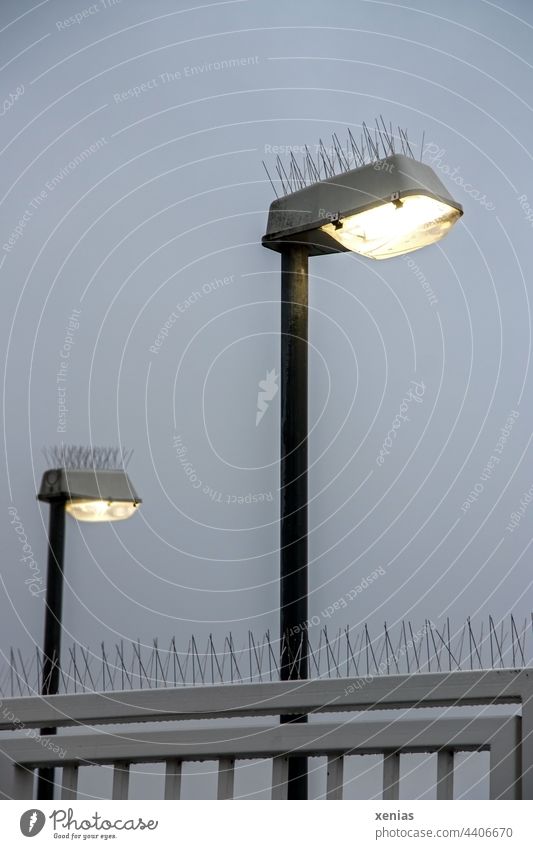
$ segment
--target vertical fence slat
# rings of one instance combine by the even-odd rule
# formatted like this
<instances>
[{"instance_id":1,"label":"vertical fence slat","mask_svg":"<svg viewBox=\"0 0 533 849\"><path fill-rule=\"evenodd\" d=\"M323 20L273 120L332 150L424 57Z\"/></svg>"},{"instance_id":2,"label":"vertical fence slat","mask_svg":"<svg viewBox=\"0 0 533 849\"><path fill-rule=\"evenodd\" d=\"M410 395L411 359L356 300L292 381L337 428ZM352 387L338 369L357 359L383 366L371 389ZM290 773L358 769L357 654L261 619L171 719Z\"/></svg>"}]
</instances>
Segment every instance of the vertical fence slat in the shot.
<instances>
[{"instance_id":1,"label":"vertical fence slat","mask_svg":"<svg viewBox=\"0 0 533 849\"><path fill-rule=\"evenodd\" d=\"M530 683L524 690L522 694L522 724L521 747L522 758L521 775L521 792L523 800L533 800L533 683Z\"/></svg>"},{"instance_id":2,"label":"vertical fence slat","mask_svg":"<svg viewBox=\"0 0 533 849\"><path fill-rule=\"evenodd\" d=\"M165 762L165 776L164 799L167 800L179 800L181 792L182 765L181 761L174 759L170 759Z\"/></svg>"},{"instance_id":3,"label":"vertical fence slat","mask_svg":"<svg viewBox=\"0 0 533 849\"><path fill-rule=\"evenodd\" d=\"M344 764L344 758L342 754L336 754L328 756L327 767L327 783L326 798L329 800L339 800L343 798Z\"/></svg>"},{"instance_id":4,"label":"vertical fence slat","mask_svg":"<svg viewBox=\"0 0 533 849\"><path fill-rule=\"evenodd\" d=\"M233 799L234 795L234 759L228 758L221 758L219 761L218 776L217 799L221 800Z\"/></svg>"},{"instance_id":5,"label":"vertical fence slat","mask_svg":"<svg viewBox=\"0 0 533 849\"><path fill-rule=\"evenodd\" d=\"M64 800L73 800L77 799L78 775L78 765L71 765L63 767L62 774L61 799Z\"/></svg>"},{"instance_id":6,"label":"vertical fence slat","mask_svg":"<svg viewBox=\"0 0 533 849\"><path fill-rule=\"evenodd\" d=\"M383 757L383 785L382 800L399 800L400 769L400 754L397 752L386 752Z\"/></svg>"},{"instance_id":7,"label":"vertical fence slat","mask_svg":"<svg viewBox=\"0 0 533 849\"><path fill-rule=\"evenodd\" d=\"M272 800L287 800L288 784L288 756L279 756L272 759Z\"/></svg>"},{"instance_id":8,"label":"vertical fence slat","mask_svg":"<svg viewBox=\"0 0 533 849\"><path fill-rule=\"evenodd\" d=\"M112 799L115 800L124 800L128 799L129 781L129 764L125 764L119 763L114 766L113 778Z\"/></svg>"},{"instance_id":9,"label":"vertical fence slat","mask_svg":"<svg viewBox=\"0 0 533 849\"><path fill-rule=\"evenodd\" d=\"M21 800L24 799L33 799L34 770L22 767L16 764L6 755L0 751L0 798Z\"/></svg>"},{"instance_id":10,"label":"vertical fence slat","mask_svg":"<svg viewBox=\"0 0 533 849\"><path fill-rule=\"evenodd\" d=\"M521 743L521 717L511 717L491 739L490 754L490 768L489 799L512 800L521 799L521 783L520 779L522 770Z\"/></svg>"},{"instance_id":11,"label":"vertical fence slat","mask_svg":"<svg viewBox=\"0 0 533 849\"><path fill-rule=\"evenodd\" d=\"M453 800L454 786L454 754L452 750L443 749L437 753L437 779L436 796L437 800Z\"/></svg>"}]
</instances>

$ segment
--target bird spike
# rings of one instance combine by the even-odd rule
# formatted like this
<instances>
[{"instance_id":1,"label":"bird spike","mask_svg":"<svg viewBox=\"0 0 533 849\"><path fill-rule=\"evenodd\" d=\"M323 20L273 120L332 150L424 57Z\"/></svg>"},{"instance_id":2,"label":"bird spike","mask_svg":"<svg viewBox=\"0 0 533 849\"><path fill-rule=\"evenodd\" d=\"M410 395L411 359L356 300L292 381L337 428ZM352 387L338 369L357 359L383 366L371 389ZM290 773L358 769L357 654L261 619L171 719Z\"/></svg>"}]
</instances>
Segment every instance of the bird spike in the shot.
<instances>
[{"instance_id":1,"label":"bird spike","mask_svg":"<svg viewBox=\"0 0 533 849\"><path fill-rule=\"evenodd\" d=\"M319 139L319 154L324 170L326 177L331 177L335 176L335 171L333 162L330 159L326 149L321 139Z\"/></svg>"},{"instance_id":2,"label":"bird spike","mask_svg":"<svg viewBox=\"0 0 533 849\"><path fill-rule=\"evenodd\" d=\"M287 194L287 190L283 177L281 167L279 161L278 162L279 156L276 162L276 169L281 186L284 194Z\"/></svg>"},{"instance_id":3,"label":"bird spike","mask_svg":"<svg viewBox=\"0 0 533 849\"><path fill-rule=\"evenodd\" d=\"M407 130L404 130L404 132L408 154L411 158L415 159L415 156L410 144L408 137L408 135Z\"/></svg>"},{"instance_id":4,"label":"bird spike","mask_svg":"<svg viewBox=\"0 0 533 849\"><path fill-rule=\"evenodd\" d=\"M332 133L332 138L335 151L339 165L343 172L350 170L350 164L345 155L339 140L336 133Z\"/></svg>"},{"instance_id":5,"label":"bird spike","mask_svg":"<svg viewBox=\"0 0 533 849\"><path fill-rule=\"evenodd\" d=\"M377 148L377 144L375 144L371 134L365 122L362 122L363 134L364 134L367 150L369 151L371 160L375 160L379 159L379 151Z\"/></svg>"},{"instance_id":6,"label":"bird spike","mask_svg":"<svg viewBox=\"0 0 533 849\"><path fill-rule=\"evenodd\" d=\"M348 136L352 151L352 156L355 163L360 165L364 164L364 159L363 155L358 146L354 138L350 129L348 129Z\"/></svg>"},{"instance_id":7,"label":"bird spike","mask_svg":"<svg viewBox=\"0 0 533 849\"><path fill-rule=\"evenodd\" d=\"M381 123L381 127L376 118L376 124L378 128L378 131L383 149L384 154L384 158L390 155L394 155L394 147L393 138L389 134L389 132L386 126L382 114L379 117Z\"/></svg>"},{"instance_id":8,"label":"bird spike","mask_svg":"<svg viewBox=\"0 0 533 849\"><path fill-rule=\"evenodd\" d=\"M306 153L305 160L307 168L307 172L310 180L313 180L317 182L320 181L320 174L318 169L312 157L307 145L305 145L305 149Z\"/></svg>"},{"instance_id":9,"label":"bird spike","mask_svg":"<svg viewBox=\"0 0 533 849\"><path fill-rule=\"evenodd\" d=\"M277 199L279 196L277 192L273 181L267 167L263 159L262 163L267 175L273 190L276 196Z\"/></svg>"},{"instance_id":10,"label":"bird spike","mask_svg":"<svg viewBox=\"0 0 533 849\"><path fill-rule=\"evenodd\" d=\"M382 137L384 137L386 141L388 151L386 155L394 155L394 137L392 131L392 123L390 126L390 133L386 126L382 115L380 114L379 118L381 122L383 132Z\"/></svg>"},{"instance_id":11,"label":"bird spike","mask_svg":"<svg viewBox=\"0 0 533 849\"><path fill-rule=\"evenodd\" d=\"M284 179L283 184L285 188L285 184L289 190L291 185L291 184L284 167L281 159L278 154L277 159L278 173L282 172ZM286 193L290 193L290 191L286 191Z\"/></svg>"},{"instance_id":12,"label":"bird spike","mask_svg":"<svg viewBox=\"0 0 533 849\"><path fill-rule=\"evenodd\" d=\"M306 184L305 178L293 153L291 151L291 167L295 176L295 179L297 183L299 188L305 188ZM304 170L305 172L305 165Z\"/></svg>"}]
</instances>

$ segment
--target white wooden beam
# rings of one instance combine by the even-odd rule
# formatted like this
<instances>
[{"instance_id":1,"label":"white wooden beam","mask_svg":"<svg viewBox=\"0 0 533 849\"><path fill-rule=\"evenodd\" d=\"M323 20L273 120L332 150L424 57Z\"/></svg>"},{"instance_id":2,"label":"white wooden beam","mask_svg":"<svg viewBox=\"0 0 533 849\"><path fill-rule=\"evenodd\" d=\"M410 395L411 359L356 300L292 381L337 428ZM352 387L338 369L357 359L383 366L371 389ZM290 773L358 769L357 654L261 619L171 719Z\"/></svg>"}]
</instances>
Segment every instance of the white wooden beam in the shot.
<instances>
[{"instance_id":1,"label":"white wooden beam","mask_svg":"<svg viewBox=\"0 0 533 849\"><path fill-rule=\"evenodd\" d=\"M32 799L33 767L51 765L63 767L63 799L76 798L77 766L91 763L114 764L113 798L128 798L129 763L166 761L165 798L180 798L181 761L219 760L219 797L228 799L233 793L233 763L236 758L273 758L273 798L286 798L287 756L291 753L328 756L327 798L342 797L342 753L359 754L387 753L384 758L384 798L397 799L399 791L399 752L439 752L437 798L451 798L453 794L453 764L451 751L490 751L490 798L507 799L520 798L522 765L521 752L523 743L522 720L517 716L489 719L404 720L395 723L354 720L340 724L330 723L286 724L270 727L249 725L232 729L211 728L114 735L100 731L90 734L60 736L64 754L55 755L46 743L58 743L58 737L41 737L38 741L20 737L0 742L0 795L5 798Z\"/></svg>"},{"instance_id":2,"label":"white wooden beam","mask_svg":"<svg viewBox=\"0 0 533 849\"><path fill-rule=\"evenodd\" d=\"M248 725L229 729L206 727L200 729L121 733L117 735L98 730L90 734L42 737L37 741L24 738L0 741L0 749L16 763L29 767L91 763L126 763L159 762L173 758L182 761L218 760L222 758L268 758L284 753L312 755L324 755L342 752L380 754L388 750L411 752L433 752L445 747L466 751L489 750L491 740L504 722L512 724L518 721L517 717L510 718L480 719L407 720L399 722L369 722L356 719L341 723L286 723L269 727ZM51 741L61 742L64 753L55 755L47 744Z\"/></svg>"},{"instance_id":3,"label":"white wooden beam","mask_svg":"<svg viewBox=\"0 0 533 849\"><path fill-rule=\"evenodd\" d=\"M410 706L415 707L509 703L520 703L524 694L532 691L533 672L529 670L456 671L449 673L419 673L402 676L377 676L370 681L363 679L321 679L296 682L276 682L197 687L171 688L105 693L26 697L3 700L3 717L0 723L0 730L11 730L17 727L46 727L146 721L278 715L282 714L387 709Z\"/></svg>"}]
</instances>

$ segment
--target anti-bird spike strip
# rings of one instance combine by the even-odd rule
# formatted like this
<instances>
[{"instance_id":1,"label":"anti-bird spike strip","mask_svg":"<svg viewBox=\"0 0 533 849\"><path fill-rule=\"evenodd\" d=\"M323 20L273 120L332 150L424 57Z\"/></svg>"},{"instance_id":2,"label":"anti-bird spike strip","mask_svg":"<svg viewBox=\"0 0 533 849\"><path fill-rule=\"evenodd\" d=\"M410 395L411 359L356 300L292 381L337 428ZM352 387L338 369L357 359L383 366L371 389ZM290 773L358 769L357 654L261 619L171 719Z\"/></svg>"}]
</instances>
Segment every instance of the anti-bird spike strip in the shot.
<instances>
[{"instance_id":1,"label":"anti-bird spike strip","mask_svg":"<svg viewBox=\"0 0 533 849\"><path fill-rule=\"evenodd\" d=\"M365 624L339 629L332 636L323 622L329 609L303 624L298 642L272 640L269 631L259 638L248 632L247 643L237 648L232 633L218 639L218 648L211 633L207 640L191 635L185 651L178 652L174 636L166 649L155 639L149 644L141 644L140 640L108 646L102 643L96 652L77 644L67 647L69 658L61 669L61 693L90 692L158 687L279 680L280 658L298 670L299 655L307 652L311 678L342 677L517 667L531 668L533 661L533 617L518 625L513 615L497 623L492 616L474 627L470 618L460 627L452 628L449 619L438 625L426 618L422 627L403 620L392 627L387 624L376 634ZM37 648L34 658L24 660L20 651L11 649L9 662L0 667L0 697L33 695L39 690L43 673L42 652Z\"/></svg>"},{"instance_id":2,"label":"anti-bird spike strip","mask_svg":"<svg viewBox=\"0 0 533 849\"><path fill-rule=\"evenodd\" d=\"M42 448L43 455L50 467L61 468L69 470L101 470L116 471L126 469L133 454L133 449L128 450L123 447L111 446L86 446L66 444Z\"/></svg>"},{"instance_id":3,"label":"anti-bird spike strip","mask_svg":"<svg viewBox=\"0 0 533 849\"><path fill-rule=\"evenodd\" d=\"M359 145L355 140L352 131L348 128L346 145L344 149L336 133L332 132L332 142L330 148L326 147L321 138L315 147L316 155L314 159L307 145L304 146L305 153L300 164L291 151L287 171L279 154L276 158L275 167L278 177L273 179L264 160L263 165L276 196L279 197L276 185L281 188L282 195L291 194L316 182L333 177L353 169L374 163L395 154L398 146L403 155L415 159L407 131L398 126L396 135L390 122L388 129L382 115L375 119L375 128L370 129L364 121L361 126L362 130ZM422 160L424 139L423 133L419 159Z\"/></svg>"}]
</instances>

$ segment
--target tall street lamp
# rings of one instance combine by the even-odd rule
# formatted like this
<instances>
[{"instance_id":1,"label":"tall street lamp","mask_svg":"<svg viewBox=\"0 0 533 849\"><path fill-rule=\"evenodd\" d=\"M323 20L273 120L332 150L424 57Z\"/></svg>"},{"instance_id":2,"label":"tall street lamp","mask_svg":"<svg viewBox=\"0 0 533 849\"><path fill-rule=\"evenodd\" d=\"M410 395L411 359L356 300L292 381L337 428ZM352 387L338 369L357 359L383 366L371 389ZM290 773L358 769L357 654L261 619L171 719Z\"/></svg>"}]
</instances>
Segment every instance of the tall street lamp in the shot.
<instances>
[{"instance_id":1,"label":"tall street lamp","mask_svg":"<svg viewBox=\"0 0 533 849\"><path fill-rule=\"evenodd\" d=\"M395 153L392 132L379 133L385 155L381 159L377 134L374 140L366 128L360 149L349 134L355 162L364 162L366 153L371 162L349 170L349 155L342 150L337 138L333 136L333 155L321 145L317 166L308 153L301 169L292 156L288 175L278 157L278 174L286 196L277 198L270 206L266 234L261 241L264 246L281 254L281 370L280 521L280 667L282 680L308 678L308 655L306 633L308 618L308 482L308 257L351 250L373 259L386 259L419 249L443 238L462 215L462 206L453 199L432 169L412 157L406 134L401 135L403 154ZM289 760L288 799L307 799L307 758L294 757ZM307 716L285 716L280 721L306 722Z\"/></svg>"},{"instance_id":2,"label":"tall street lamp","mask_svg":"<svg viewBox=\"0 0 533 849\"><path fill-rule=\"evenodd\" d=\"M79 521L98 522L123 520L133 515L141 502L124 469L94 468L95 463L102 463L102 458L118 457L121 452L104 449L80 449L71 447L66 456L63 448L62 458L69 457L71 462L93 464L93 468L53 468L44 472L37 499L48 503L50 508L49 519L47 581L41 694L45 696L57 694L59 689L64 571L65 514L69 514ZM41 768L38 773L37 799L53 799L54 785L54 768ZM54 734L57 729L42 729L41 734Z\"/></svg>"}]
</instances>

